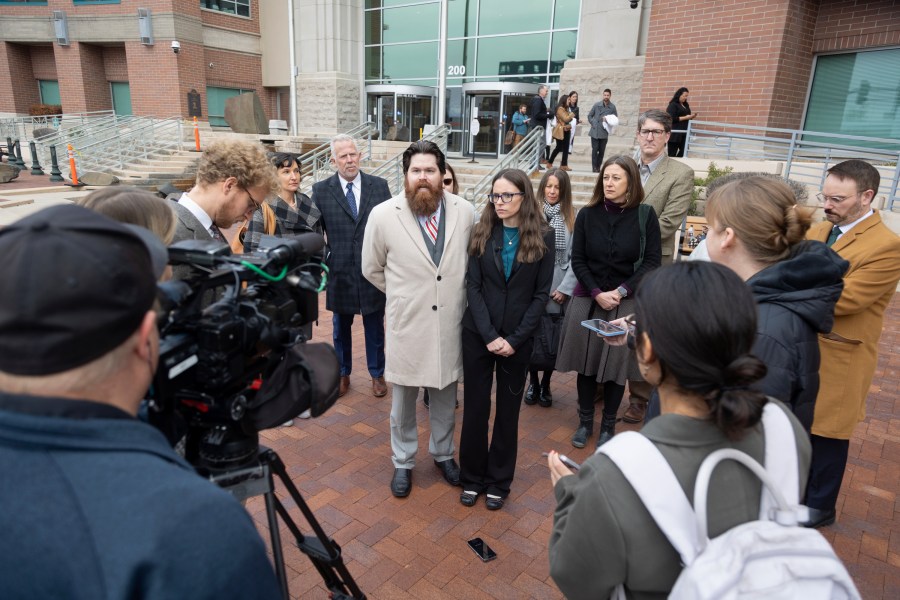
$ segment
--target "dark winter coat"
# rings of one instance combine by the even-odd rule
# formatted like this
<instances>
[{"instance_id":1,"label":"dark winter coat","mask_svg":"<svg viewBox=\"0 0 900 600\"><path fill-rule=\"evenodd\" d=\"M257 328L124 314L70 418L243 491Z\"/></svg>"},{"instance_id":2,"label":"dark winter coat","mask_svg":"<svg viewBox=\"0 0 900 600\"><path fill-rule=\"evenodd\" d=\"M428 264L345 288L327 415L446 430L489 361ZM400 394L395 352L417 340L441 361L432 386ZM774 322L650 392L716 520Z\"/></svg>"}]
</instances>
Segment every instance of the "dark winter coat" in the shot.
<instances>
[{"instance_id":1,"label":"dark winter coat","mask_svg":"<svg viewBox=\"0 0 900 600\"><path fill-rule=\"evenodd\" d=\"M756 384L756 388L788 404L806 430L810 431L819 383L820 354L817 334L830 332L834 321L834 308L843 288L843 276L850 265L823 243L806 241L795 246L790 257L759 272L747 281L758 305L757 338L752 352L767 365L767 376Z\"/></svg>"}]
</instances>

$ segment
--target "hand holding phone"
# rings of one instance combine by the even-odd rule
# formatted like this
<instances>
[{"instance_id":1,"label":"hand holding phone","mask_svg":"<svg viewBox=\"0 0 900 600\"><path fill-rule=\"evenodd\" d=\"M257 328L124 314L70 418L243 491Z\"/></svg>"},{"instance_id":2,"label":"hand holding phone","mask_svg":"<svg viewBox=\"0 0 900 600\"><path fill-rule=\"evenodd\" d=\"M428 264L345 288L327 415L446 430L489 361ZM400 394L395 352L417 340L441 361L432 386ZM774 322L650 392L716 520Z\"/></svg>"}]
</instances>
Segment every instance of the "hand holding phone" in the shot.
<instances>
[{"instance_id":1,"label":"hand holding phone","mask_svg":"<svg viewBox=\"0 0 900 600\"><path fill-rule=\"evenodd\" d=\"M562 454L557 454L561 462L568 467L576 471L580 470L580 465L576 462L566 456ZM548 457L549 453L544 451L542 454L543 457Z\"/></svg>"},{"instance_id":2,"label":"hand holding phone","mask_svg":"<svg viewBox=\"0 0 900 600\"><path fill-rule=\"evenodd\" d=\"M488 562L495 559L497 555L480 537L477 537L472 539L468 540L467 544L479 557L484 562Z\"/></svg>"},{"instance_id":3,"label":"hand holding phone","mask_svg":"<svg viewBox=\"0 0 900 600\"><path fill-rule=\"evenodd\" d=\"M580 322L582 326L595 332L604 337L620 336L625 334L626 330L623 328L612 324L604 320L598 319L591 319Z\"/></svg>"}]
</instances>

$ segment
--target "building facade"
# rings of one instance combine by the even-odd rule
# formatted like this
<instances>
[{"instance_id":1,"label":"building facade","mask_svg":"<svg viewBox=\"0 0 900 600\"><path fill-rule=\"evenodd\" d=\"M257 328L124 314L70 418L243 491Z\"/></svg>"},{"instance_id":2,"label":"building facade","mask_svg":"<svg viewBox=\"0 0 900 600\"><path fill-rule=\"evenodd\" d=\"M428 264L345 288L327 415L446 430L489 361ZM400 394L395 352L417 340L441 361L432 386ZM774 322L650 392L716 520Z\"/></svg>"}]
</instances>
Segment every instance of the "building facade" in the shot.
<instances>
[{"instance_id":1,"label":"building facade","mask_svg":"<svg viewBox=\"0 0 900 600\"><path fill-rule=\"evenodd\" d=\"M440 90L441 0L0 0L0 89L0 114L27 114L34 104L60 104L67 113L105 110L163 117L191 115L189 97L199 98L201 119L223 126L224 99L244 91L256 91L269 118L288 120L291 52L296 59L297 129L301 134L343 131L370 119L386 139L417 139L425 125L443 121L451 125L450 152L462 155L503 153L503 131L512 113L543 84L551 87L550 104L560 92L578 91L583 118L605 88L611 88L622 121L612 144L631 145L638 112L651 107L665 108L677 87L691 89L691 106L704 120L738 124L900 138L900 5L894 0L641 0L633 10L628 0L447 0L445 87ZM295 48L289 48L289 6L293 6ZM445 95L446 114L437 115L440 95ZM174 40L181 45L177 55L170 46ZM479 123L477 135L472 136L472 121Z\"/></svg>"}]
</instances>

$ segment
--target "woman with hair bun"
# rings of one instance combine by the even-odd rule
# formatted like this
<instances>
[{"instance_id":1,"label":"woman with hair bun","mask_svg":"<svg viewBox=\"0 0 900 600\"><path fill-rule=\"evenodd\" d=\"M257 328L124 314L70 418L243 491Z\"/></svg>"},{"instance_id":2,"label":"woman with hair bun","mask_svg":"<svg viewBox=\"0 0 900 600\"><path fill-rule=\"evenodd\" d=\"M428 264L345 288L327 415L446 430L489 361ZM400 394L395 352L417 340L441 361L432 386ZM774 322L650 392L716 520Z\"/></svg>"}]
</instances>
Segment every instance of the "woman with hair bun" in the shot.
<instances>
[{"instance_id":1,"label":"woman with hair bun","mask_svg":"<svg viewBox=\"0 0 900 600\"><path fill-rule=\"evenodd\" d=\"M688 261L648 273L637 290L632 330L627 334L644 378L658 389L663 414L647 423L640 432L660 451L688 498L693 498L694 484L702 461L716 450L733 447L764 463L765 437L760 422L766 402L775 402L789 419L798 458L797 494L805 490L811 446L802 426L785 406L751 387L766 374L766 366L750 353L756 337L756 305L748 288L734 272L722 265ZM617 585L623 584L628 598L659 598L668 594L682 570L681 558L657 525L623 474L607 455L598 452L586 460L576 475L564 466L556 452L550 452L548 460L557 503L549 546L550 574L564 595L571 600L611 597ZM718 466L710 483L707 512L710 538L759 517L762 482L742 465L728 460Z\"/></svg>"},{"instance_id":2,"label":"woman with hair bun","mask_svg":"<svg viewBox=\"0 0 900 600\"><path fill-rule=\"evenodd\" d=\"M716 189L710 196L706 209L708 224L707 247L711 260L731 268L749 285L757 304L759 318L753 351L767 366L767 376L756 384L757 389L788 404L808 432L811 426L819 384L819 355L818 334L830 332L834 318L834 308L843 288L843 276L850 264L821 242L804 240L810 226L812 210L796 204L795 195L785 182L767 177L755 176L729 182Z\"/></svg>"}]
</instances>

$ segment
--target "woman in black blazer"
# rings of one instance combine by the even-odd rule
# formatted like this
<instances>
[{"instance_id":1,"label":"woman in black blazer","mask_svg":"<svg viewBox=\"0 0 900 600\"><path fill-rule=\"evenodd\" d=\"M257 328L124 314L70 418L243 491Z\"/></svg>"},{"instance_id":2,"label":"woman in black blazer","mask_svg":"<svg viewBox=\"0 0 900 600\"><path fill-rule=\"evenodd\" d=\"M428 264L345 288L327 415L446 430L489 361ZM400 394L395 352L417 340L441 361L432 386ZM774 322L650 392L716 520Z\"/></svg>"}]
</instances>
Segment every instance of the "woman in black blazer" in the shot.
<instances>
[{"instance_id":1,"label":"woman in black blazer","mask_svg":"<svg viewBox=\"0 0 900 600\"><path fill-rule=\"evenodd\" d=\"M486 505L489 510L500 509L509 493L514 474L517 453L518 419L532 347L533 336L548 301L554 266L554 233L543 216L528 176L520 170L509 169L500 172L494 178L488 204L475 227L470 241L467 286L468 307L463 318L464 411L460 447L461 484L464 490L459 499L464 506L473 506L480 492L487 493ZM488 425L491 409L491 389L496 368L496 411L490 445L488 445Z\"/></svg>"}]
</instances>

